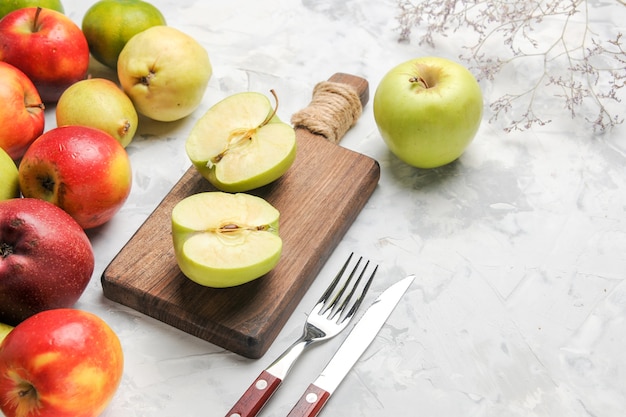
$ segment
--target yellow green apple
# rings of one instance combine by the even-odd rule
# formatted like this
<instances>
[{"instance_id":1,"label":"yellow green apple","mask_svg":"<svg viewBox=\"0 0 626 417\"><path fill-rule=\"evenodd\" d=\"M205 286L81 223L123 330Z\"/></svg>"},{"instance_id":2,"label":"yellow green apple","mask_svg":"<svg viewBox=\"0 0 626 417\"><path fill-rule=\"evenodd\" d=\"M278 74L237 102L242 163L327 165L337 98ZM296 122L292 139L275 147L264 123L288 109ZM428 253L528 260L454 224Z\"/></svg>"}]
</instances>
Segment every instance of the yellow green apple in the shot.
<instances>
[{"instance_id":1,"label":"yellow green apple","mask_svg":"<svg viewBox=\"0 0 626 417\"><path fill-rule=\"evenodd\" d=\"M483 111L483 101L481 89L477 81L470 71L459 63L442 57L420 57L399 64L386 73L377 87L373 102L373 109L375 120L382 138L392 153L407 164L420 168L433 168L447 164L459 158L474 138L481 123Z\"/></svg>"},{"instance_id":2,"label":"yellow green apple","mask_svg":"<svg viewBox=\"0 0 626 417\"><path fill-rule=\"evenodd\" d=\"M18 197L19 195L19 184L18 169L12 158L0 147L0 178L2 179L0 182L0 201Z\"/></svg>"},{"instance_id":3,"label":"yellow green apple","mask_svg":"<svg viewBox=\"0 0 626 417\"><path fill-rule=\"evenodd\" d=\"M187 34L175 28L167 26L153 26L137 34L130 39L119 54L117 66L118 78L123 89L133 102L137 111L153 120L167 122L178 120L188 116L200 105L212 74L212 68L207 51L200 43Z\"/></svg>"},{"instance_id":4,"label":"yellow green apple","mask_svg":"<svg viewBox=\"0 0 626 417\"><path fill-rule=\"evenodd\" d=\"M219 190L230 192L245 192L269 184L284 174L294 162L296 154L296 140L294 128L279 119L269 100L265 95L254 92L244 92L229 96L211 107L194 125L186 142L186 151L193 164L200 173Z\"/></svg>"},{"instance_id":5,"label":"yellow green apple","mask_svg":"<svg viewBox=\"0 0 626 417\"><path fill-rule=\"evenodd\" d=\"M135 35L152 26L165 25L166 21L159 9L150 3L140 0L100 0L93 4L84 15L82 22L82 29L89 45L90 52L95 59L105 65L115 70L119 54L129 39Z\"/></svg>"},{"instance_id":6,"label":"yellow green apple","mask_svg":"<svg viewBox=\"0 0 626 417\"><path fill-rule=\"evenodd\" d=\"M100 129L110 134L125 148L132 141L138 126L138 116L132 102L116 83L110 80L102 78L89 78L77 82L64 91L57 104L55 111L57 126L74 125L88 126Z\"/></svg>"},{"instance_id":7,"label":"yellow green apple","mask_svg":"<svg viewBox=\"0 0 626 417\"><path fill-rule=\"evenodd\" d=\"M195 194L183 199L175 205L171 214L173 243L177 262L183 274L200 285L219 288L237 286L261 277L273 269L279 261L282 250L282 240L279 235L279 211L265 200L259 197L243 193L228 193L215 191Z\"/></svg>"},{"instance_id":8,"label":"yellow green apple","mask_svg":"<svg viewBox=\"0 0 626 417\"><path fill-rule=\"evenodd\" d=\"M1 344L5 337L10 333L13 328L14 327L4 323L0 323L0 344Z\"/></svg>"}]
</instances>

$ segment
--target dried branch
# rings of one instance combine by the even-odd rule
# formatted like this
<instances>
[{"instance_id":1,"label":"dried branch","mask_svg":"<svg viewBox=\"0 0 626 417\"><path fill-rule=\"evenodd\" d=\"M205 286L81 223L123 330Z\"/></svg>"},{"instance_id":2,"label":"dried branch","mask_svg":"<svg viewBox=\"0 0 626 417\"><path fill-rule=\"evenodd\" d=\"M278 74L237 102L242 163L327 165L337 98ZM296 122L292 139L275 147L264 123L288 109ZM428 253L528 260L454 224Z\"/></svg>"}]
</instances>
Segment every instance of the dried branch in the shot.
<instances>
[{"instance_id":1,"label":"dried branch","mask_svg":"<svg viewBox=\"0 0 626 417\"><path fill-rule=\"evenodd\" d=\"M535 108L539 96L551 96L560 100L571 118L582 116L593 126L594 131L605 131L625 121L614 105L621 102L620 94L626 82L626 53L622 33L615 33L613 38L603 39L593 30L591 16L591 0L398 0L399 42L410 42L414 36L420 45L435 47L437 41L455 34L463 43L460 58L475 73L478 79L494 82L507 75L517 77L510 85L510 89L521 88L520 92L510 91L488 104L491 111L490 122L506 118L510 120L503 130L525 130L535 125L544 125L552 121L541 118ZM615 3L597 3L596 7L615 6ZM593 116L589 116L590 107L594 108ZM623 5L625 0L616 0Z\"/></svg>"}]
</instances>

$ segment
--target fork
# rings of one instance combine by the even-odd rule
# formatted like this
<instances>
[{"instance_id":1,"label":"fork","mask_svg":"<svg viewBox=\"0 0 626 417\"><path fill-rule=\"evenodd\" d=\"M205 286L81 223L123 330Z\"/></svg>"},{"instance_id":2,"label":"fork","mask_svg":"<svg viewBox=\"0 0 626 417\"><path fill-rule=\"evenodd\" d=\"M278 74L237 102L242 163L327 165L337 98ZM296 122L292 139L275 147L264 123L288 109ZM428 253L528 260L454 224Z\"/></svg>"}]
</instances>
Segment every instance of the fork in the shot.
<instances>
[{"instance_id":1,"label":"fork","mask_svg":"<svg viewBox=\"0 0 626 417\"><path fill-rule=\"evenodd\" d=\"M372 271L355 301L350 305L351 300L357 292L357 288L364 277L370 262L367 261L359 273L359 267L364 257L359 258L340 289L335 294L335 290L348 268L354 253L351 253L342 267L310 312L305 323L302 336L297 340L268 367L260 374L226 415L226 417L255 417L278 388L304 350L314 343L330 339L345 329L362 302L376 273L378 266L374 266ZM355 276L356 280L349 290L349 286Z\"/></svg>"}]
</instances>

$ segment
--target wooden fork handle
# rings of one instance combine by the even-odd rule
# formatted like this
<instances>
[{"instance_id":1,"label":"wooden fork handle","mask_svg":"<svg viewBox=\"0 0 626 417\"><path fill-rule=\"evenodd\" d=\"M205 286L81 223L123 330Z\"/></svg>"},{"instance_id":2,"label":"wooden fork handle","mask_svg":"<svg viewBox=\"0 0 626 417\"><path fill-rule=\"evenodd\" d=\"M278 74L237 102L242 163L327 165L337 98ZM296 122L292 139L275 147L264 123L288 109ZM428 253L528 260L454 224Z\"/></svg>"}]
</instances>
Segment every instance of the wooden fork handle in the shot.
<instances>
[{"instance_id":1,"label":"wooden fork handle","mask_svg":"<svg viewBox=\"0 0 626 417\"><path fill-rule=\"evenodd\" d=\"M244 393L236 403L226 415L226 417L255 417L282 383L281 379L264 370L260 374Z\"/></svg>"}]
</instances>

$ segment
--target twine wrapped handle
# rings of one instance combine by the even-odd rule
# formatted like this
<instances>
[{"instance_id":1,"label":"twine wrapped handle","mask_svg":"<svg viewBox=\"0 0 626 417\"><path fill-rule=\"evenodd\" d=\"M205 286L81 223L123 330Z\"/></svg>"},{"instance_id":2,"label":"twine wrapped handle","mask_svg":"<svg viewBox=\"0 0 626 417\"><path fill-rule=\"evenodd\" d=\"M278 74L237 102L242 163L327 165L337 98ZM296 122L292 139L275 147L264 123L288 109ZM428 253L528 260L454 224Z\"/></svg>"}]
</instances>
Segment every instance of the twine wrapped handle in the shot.
<instances>
[{"instance_id":1,"label":"twine wrapped handle","mask_svg":"<svg viewBox=\"0 0 626 417\"><path fill-rule=\"evenodd\" d=\"M321 135L333 143L338 143L344 135L356 122L361 115L363 107L362 99L353 85L328 80L320 82L314 88L311 103L305 108L292 115L291 122L295 128L304 128L315 134Z\"/></svg>"}]
</instances>

